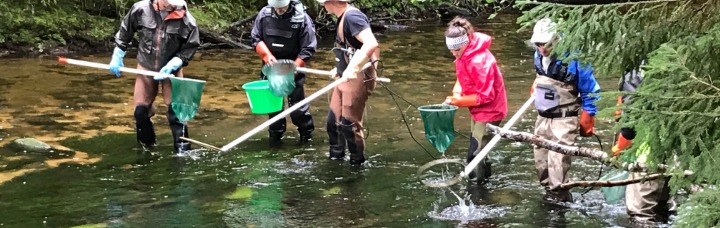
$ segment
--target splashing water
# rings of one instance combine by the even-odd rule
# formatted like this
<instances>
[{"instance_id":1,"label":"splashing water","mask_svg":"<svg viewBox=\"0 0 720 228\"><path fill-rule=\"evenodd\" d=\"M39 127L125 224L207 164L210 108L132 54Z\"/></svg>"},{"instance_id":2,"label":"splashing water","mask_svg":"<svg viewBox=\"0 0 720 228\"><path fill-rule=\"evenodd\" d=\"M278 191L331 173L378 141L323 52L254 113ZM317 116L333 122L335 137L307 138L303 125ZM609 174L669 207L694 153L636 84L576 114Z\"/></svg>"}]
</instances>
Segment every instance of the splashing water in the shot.
<instances>
[{"instance_id":1,"label":"splashing water","mask_svg":"<svg viewBox=\"0 0 720 228\"><path fill-rule=\"evenodd\" d=\"M509 208L489 205L476 205L470 200L459 197L454 191L450 190L453 195L455 195L458 200L458 205L452 205L438 212L439 207L437 202L433 203L434 208L431 212L427 212L429 217L440 220L451 220L464 222L499 217L503 216Z\"/></svg>"},{"instance_id":2,"label":"splashing water","mask_svg":"<svg viewBox=\"0 0 720 228\"><path fill-rule=\"evenodd\" d=\"M180 141L178 147L182 149L176 154L173 156L180 157L185 157L189 158L193 160L199 160L203 154L204 150L205 149L198 149L184 150L181 148L187 148L185 147L189 146L190 142L182 141ZM181 122L183 125L182 131L181 135L185 135L185 132L187 128L187 122Z\"/></svg>"},{"instance_id":3,"label":"splashing water","mask_svg":"<svg viewBox=\"0 0 720 228\"><path fill-rule=\"evenodd\" d=\"M197 160L201 159L201 158L207 150L202 148L198 149L184 150L178 153L173 155L173 156L178 157L189 158L193 160Z\"/></svg>"},{"instance_id":4,"label":"splashing water","mask_svg":"<svg viewBox=\"0 0 720 228\"><path fill-rule=\"evenodd\" d=\"M469 199L469 195L466 195L466 198L462 198L450 188L445 188L448 190L457 198L458 203L439 211L439 206L437 201L433 203L433 210L427 213L429 217L440 220L451 220L460 221L464 223L469 221L478 220L503 216L509 208L489 205L476 205ZM453 176L449 172L449 168L446 164L446 173L444 169L441 172L441 177L436 179L426 180L426 182L431 181L437 181L439 182L444 181Z\"/></svg>"}]
</instances>

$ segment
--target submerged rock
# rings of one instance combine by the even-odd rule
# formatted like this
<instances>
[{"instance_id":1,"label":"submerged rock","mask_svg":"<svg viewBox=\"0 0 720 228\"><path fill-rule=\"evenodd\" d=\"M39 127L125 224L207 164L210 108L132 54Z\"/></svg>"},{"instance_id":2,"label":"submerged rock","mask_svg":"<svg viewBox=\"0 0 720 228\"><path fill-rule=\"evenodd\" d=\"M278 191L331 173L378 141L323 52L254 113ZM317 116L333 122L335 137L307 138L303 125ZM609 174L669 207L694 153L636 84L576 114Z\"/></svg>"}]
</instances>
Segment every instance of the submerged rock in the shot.
<instances>
[{"instance_id":1,"label":"submerged rock","mask_svg":"<svg viewBox=\"0 0 720 228\"><path fill-rule=\"evenodd\" d=\"M20 138L15 140L14 140L11 145L17 149L29 152L48 152L53 149L50 145L34 138Z\"/></svg>"}]
</instances>

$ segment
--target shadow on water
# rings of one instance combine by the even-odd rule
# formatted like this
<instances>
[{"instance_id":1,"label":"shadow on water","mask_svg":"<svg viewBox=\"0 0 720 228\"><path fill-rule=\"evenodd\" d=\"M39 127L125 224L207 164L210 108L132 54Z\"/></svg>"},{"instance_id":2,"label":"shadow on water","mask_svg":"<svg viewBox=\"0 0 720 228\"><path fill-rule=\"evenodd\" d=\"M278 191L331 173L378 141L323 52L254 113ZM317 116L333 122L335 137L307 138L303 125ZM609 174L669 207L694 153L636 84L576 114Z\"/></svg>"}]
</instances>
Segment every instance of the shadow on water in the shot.
<instances>
[{"instance_id":1,"label":"shadow on water","mask_svg":"<svg viewBox=\"0 0 720 228\"><path fill-rule=\"evenodd\" d=\"M450 189L461 197L469 197L466 218L431 216L457 212L458 199L447 189L431 189L422 185L415 173L420 165L432 160L410 137L399 114L404 111L414 135L426 148L432 148L423 137L423 128L418 111L405 102L396 107L386 90L379 86L370 100L366 118L369 162L365 167L353 167L344 162L326 160L327 141L324 126L327 109L327 96L312 102L311 111L317 127L313 144L304 146L293 146L298 134L290 123L283 147L269 149L264 131L226 155L202 150L200 159L171 156L171 141L164 117L166 108L158 97L158 112L154 119L159 135L159 145L152 154L139 151L133 134L132 75L115 78L104 71L56 64L52 58L40 59L2 59L0 64L9 68L0 81L0 145L13 138L32 136L44 141L58 143L101 160L89 165L66 163L56 168L33 169L34 165L44 167L36 160L11 160L4 156L0 160L0 172L26 169L30 171L0 185L0 227L64 227L88 224L112 227L393 227L498 227L606 227L626 224L623 205L604 205L600 191L594 189L583 197L581 189L575 190L576 203L569 205L550 204L542 199L543 189L537 184L530 146L501 140L489 157L494 163L493 175L486 186L455 185ZM187 69L189 77L207 81L198 115L190 122L189 131L192 138L218 146L225 144L266 120L267 116L250 114L241 84L258 79L259 62L254 53L243 51L210 51L199 53ZM416 105L439 104L450 91L455 79L451 56L445 46L443 36L444 24L426 23L411 30L380 35L385 76L392 78L391 88ZM491 49L497 58L506 82L510 115L524 102L533 78L531 53L522 41L530 35L516 32L515 15L500 15L490 24L478 24L478 29L495 37ZM571 179L597 179L598 164L588 160L574 159ZM328 40L324 40L311 67L321 69L332 69L332 56ZM463 158L469 144L467 139L458 136L446 153L449 158ZM470 119L467 111L459 110L456 117L456 129L467 135ZM308 76L306 93L318 90L330 81L319 76ZM528 112L513 130L532 132L535 114ZM605 148L610 146L611 132L600 130ZM79 56L90 61L107 62L108 56ZM616 79L601 79L601 87L613 89ZM610 120L600 120L597 129L609 129ZM596 140L582 139L581 146L597 146ZM127 58L125 66L135 66L134 60Z\"/></svg>"}]
</instances>

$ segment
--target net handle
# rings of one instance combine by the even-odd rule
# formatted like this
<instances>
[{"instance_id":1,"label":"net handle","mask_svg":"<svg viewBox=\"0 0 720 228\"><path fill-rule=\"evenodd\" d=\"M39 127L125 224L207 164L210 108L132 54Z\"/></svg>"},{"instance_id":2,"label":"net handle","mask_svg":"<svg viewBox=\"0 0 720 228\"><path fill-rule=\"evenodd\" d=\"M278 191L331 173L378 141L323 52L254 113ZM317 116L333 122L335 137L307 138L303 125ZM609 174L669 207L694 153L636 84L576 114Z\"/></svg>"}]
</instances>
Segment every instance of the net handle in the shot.
<instances>
[{"instance_id":1,"label":"net handle","mask_svg":"<svg viewBox=\"0 0 720 228\"><path fill-rule=\"evenodd\" d=\"M473 171L480 162L489 152L500 139L502 137L499 135L495 135L488 144L486 144L483 148L467 166L466 166L464 171L460 173L460 177L467 177L468 174ZM525 111L535 100L535 96L534 95L529 98L502 128L502 130L507 130L515 124Z\"/></svg>"},{"instance_id":2,"label":"net handle","mask_svg":"<svg viewBox=\"0 0 720 228\"><path fill-rule=\"evenodd\" d=\"M238 138L227 144L219 149L223 152L227 152L234 147L240 143L248 139L262 130L268 127L273 123L279 120L284 118L297 109L315 99L321 95L333 89L339 85L349 80L349 79L345 77L341 77L323 88L308 96L294 105L286 109L272 118L264 122ZM364 65L361 70L365 70L373 65L370 63Z\"/></svg>"},{"instance_id":3,"label":"net handle","mask_svg":"<svg viewBox=\"0 0 720 228\"><path fill-rule=\"evenodd\" d=\"M181 77L176 77L171 74L165 74L158 72L137 69L124 67L120 67L119 70L123 72L138 74L138 75L153 76L172 77L179 80L189 81L201 83L205 83L207 81L200 80ZM72 59L62 57L58 57L58 62L65 64L69 64L96 68L103 69L108 69L111 67L107 64L103 64L99 63L80 60Z\"/></svg>"},{"instance_id":4,"label":"net handle","mask_svg":"<svg viewBox=\"0 0 720 228\"><path fill-rule=\"evenodd\" d=\"M320 70L302 67L296 67L295 69L297 72L313 74L320 75L322 75L330 77L334 77L335 75L336 74L330 71ZM375 80L382 82L389 83L391 80L388 78L379 77ZM368 63L364 65L362 69L365 69L371 66L371 63Z\"/></svg>"}]
</instances>

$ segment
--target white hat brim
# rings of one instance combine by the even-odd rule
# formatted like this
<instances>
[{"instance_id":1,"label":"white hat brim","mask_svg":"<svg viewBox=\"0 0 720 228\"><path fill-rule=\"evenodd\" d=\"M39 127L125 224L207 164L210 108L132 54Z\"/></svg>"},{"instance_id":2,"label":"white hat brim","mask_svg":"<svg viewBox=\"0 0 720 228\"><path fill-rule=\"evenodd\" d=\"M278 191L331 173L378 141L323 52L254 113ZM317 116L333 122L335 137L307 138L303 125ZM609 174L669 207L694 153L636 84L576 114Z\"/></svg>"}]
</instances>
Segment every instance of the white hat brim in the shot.
<instances>
[{"instance_id":1,"label":"white hat brim","mask_svg":"<svg viewBox=\"0 0 720 228\"><path fill-rule=\"evenodd\" d=\"M536 33L534 34L533 34L530 40L531 43L547 43L551 41L553 37L554 34L552 33Z\"/></svg>"}]
</instances>

